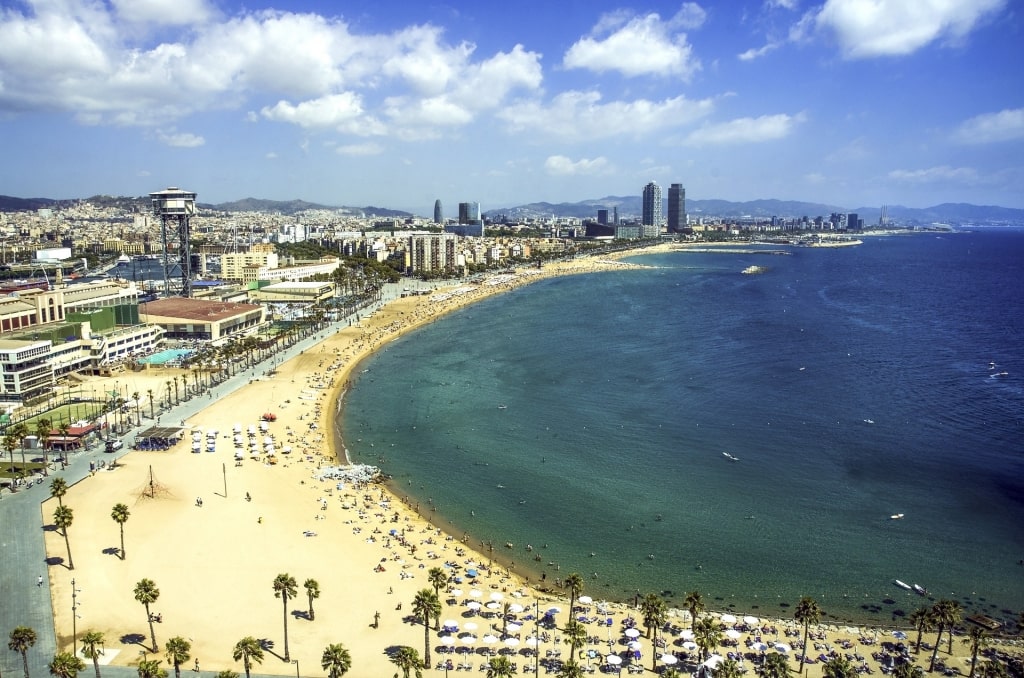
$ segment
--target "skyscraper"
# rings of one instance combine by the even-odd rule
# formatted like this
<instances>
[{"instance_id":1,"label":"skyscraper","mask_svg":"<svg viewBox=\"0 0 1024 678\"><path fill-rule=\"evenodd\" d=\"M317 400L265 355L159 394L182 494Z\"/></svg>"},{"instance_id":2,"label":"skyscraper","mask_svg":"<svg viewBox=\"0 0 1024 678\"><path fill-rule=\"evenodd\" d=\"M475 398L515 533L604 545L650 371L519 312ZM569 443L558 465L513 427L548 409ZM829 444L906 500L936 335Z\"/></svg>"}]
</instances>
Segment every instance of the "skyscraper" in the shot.
<instances>
[{"instance_id":1,"label":"skyscraper","mask_svg":"<svg viewBox=\"0 0 1024 678\"><path fill-rule=\"evenodd\" d=\"M463 202L459 204L459 224L471 224L480 222L482 218L480 206L478 202Z\"/></svg>"},{"instance_id":2,"label":"skyscraper","mask_svg":"<svg viewBox=\"0 0 1024 678\"><path fill-rule=\"evenodd\" d=\"M443 223L443 212L441 200L437 199L434 204L433 221L435 224L439 224Z\"/></svg>"},{"instance_id":3,"label":"skyscraper","mask_svg":"<svg viewBox=\"0 0 1024 678\"><path fill-rule=\"evenodd\" d=\"M649 226L660 226L662 222L662 196L661 187L652 180L643 189L642 201L643 205L642 210L642 224Z\"/></svg>"},{"instance_id":4,"label":"skyscraper","mask_svg":"<svg viewBox=\"0 0 1024 678\"><path fill-rule=\"evenodd\" d=\"M680 183L672 183L669 188L667 215L668 220L667 225L669 232L682 232L686 227L687 223L685 207L685 188Z\"/></svg>"}]
</instances>

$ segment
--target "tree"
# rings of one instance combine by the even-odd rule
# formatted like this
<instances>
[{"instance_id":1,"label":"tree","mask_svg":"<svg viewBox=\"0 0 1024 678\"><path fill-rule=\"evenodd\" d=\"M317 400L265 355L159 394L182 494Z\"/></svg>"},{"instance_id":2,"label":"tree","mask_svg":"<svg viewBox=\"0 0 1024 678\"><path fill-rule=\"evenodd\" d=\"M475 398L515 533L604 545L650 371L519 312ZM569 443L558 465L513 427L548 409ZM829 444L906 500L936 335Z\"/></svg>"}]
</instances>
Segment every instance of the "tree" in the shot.
<instances>
[{"instance_id":1,"label":"tree","mask_svg":"<svg viewBox=\"0 0 1024 678\"><path fill-rule=\"evenodd\" d=\"M791 670L786 655L779 653L772 653L764 656L763 662L761 668L761 675L765 678L789 678L791 674Z\"/></svg>"},{"instance_id":2,"label":"tree","mask_svg":"<svg viewBox=\"0 0 1024 678\"><path fill-rule=\"evenodd\" d=\"M66 495L68 488L67 482L63 478L55 477L50 482L49 490L51 498L57 498L59 506L63 506L62 499Z\"/></svg>"},{"instance_id":3,"label":"tree","mask_svg":"<svg viewBox=\"0 0 1024 678\"><path fill-rule=\"evenodd\" d=\"M583 590L584 584L582 577L577 573L574 572L568 575L563 581L564 586L569 589L570 595L570 604L569 609L570 615L572 615L574 604L576 599Z\"/></svg>"},{"instance_id":4,"label":"tree","mask_svg":"<svg viewBox=\"0 0 1024 678\"><path fill-rule=\"evenodd\" d=\"M580 647L586 642L587 635L587 630L585 626L575 619L570 618L566 623L563 629L563 641L568 641L571 648L570 656L573 660L577 657L577 653Z\"/></svg>"},{"instance_id":5,"label":"tree","mask_svg":"<svg viewBox=\"0 0 1024 678\"><path fill-rule=\"evenodd\" d=\"M339 678L351 669L352 661L349 651L340 643L327 645L323 653L321 661L321 666L323 670L327 671L328 678Z\"/></svg>"},{"instance_id":6,"label":"tree","mask_svg":"<svg viewBox=\"0 0 1024 678\"><path fill-rule=\"evenodd\" d=\"M29 668L27 658L27 651L36 644L37 635L33 628L25 626L17 626L10 632L9 637L8 648L13 651L20 653L22 657L25 678L29 678Z\"/></svg>"},{"instance_id":7,"label":"tree","mask_svg":"<svg viewBox=\"0 0 1024 678\"><path fill-rule=\"evenodd\" d=\"M143 659L138 663L137 672L139 678L167 678L167 671L160 667L161 660L155 660Z\"/></svg>"},{"instance_id":8,"label":"tree","mask_svg":"<svg viewBox=\"0 0 1024 678\"><path fill-rule=\"evenodd\" d=\"M706 660L711 653L721 644L724 638L725 626L712 617L702 617L693 629L694 637L694 641L701 650L701 657L702 661Z\"/></svg>"},{"instance_id":9,"label":"tree","mask_svg":"<svg viewBox=\"0 0 1024 678\"><path fill-rule=\"evenodd\" d=\"M54 511L54 523L61 532L65 540L68 557L68 566L71 571L74 567L68 536L68 529L73 523L73 510L69 507L61 505Z\"/></svg>"},{"instance_id":10,"label":"tree","mask_svg":"<svg viewBox=\"0 0 1024 678\"><path fill-rule=\"evenodd\" d=\"M427 581L434 587L435 595L439 597L440 595L440 588L447 586L448 580L448 576L441 567L435 567L428 570Z\"/></svg>"},{"instance_id":11,"label":"tree","mask_svg":"<svg viewBox=\"0 0 1024 678\"><path fill-rule=\"evenodd\" d=\"M132 398L135 404L136 416L136 424L141 426L141 421L140 402L141 394L138 392L132 392Z\"/></svg>"},{"instance_id":12,"label":"tree","mask_svg":"<svg viewBox=\"0 0 1024 678\"><path fill-rule=\"evenodd\" d=\"M799 602L794 612L794 618L804 626L804 636L800 671L803 672L806 668L805 662L807 650L807 642L809 634L809 627L811 623L817 623L821 615L821 610L817 603L812 598L805 596Z\"/></svg>"},{"instance_id":13,"label":"tree","mask_svg":"<svg viewBox=\"0 0 1024 678\"><path fill-rule=\"evenodd\" d=\"M948 601L947 605L943 606L943 614L946 622L947 630L947 654L952 654L953 628L962 621L962 616L963 610L959 603L955 601Z\"/></svg>"},{"instance_id":14,"label":"tree","mask_svg":"<svg viewBox=\"0 0 1024 678\"><path fill-rule=\"evenodd\" d=\"M915 653L919 653L922 640L923 632L932 630L934 618L931 609L926 607L920 607L908 615L907 620L917 631L917 637L915 647Z\"/></svg>"},{"instance_id":15,"label":"tree","mask_svg":"<svg viewBox=\"0 0 1024 678\"><path fill-rule=\"evenodd\" d=\"M560 668L558 674L559 678L584 678L584 670L582 666L577 663L575 659L568 659Z\"/></svg>"},{"instance_id":16,"label":"tree","mask_svg":"<svg viewBox=\"0 0 1024 678\"><path fill-rule=\"evenodd\" d=\"M155 419L154 412L154 394L152 389L147 389L148 401L149 399L150 415L151 419Z\"/></svg>"},{"instance_id":17,"label":"tree","mask_svg":"<svg viewBox=\"0 0 1024 678\"><path fill-rule=\"evenodd\" d=\"M984 630L976 626L972 626L968 631L968 637L962 641L970 647L971 657L971 666L969 678L974 678L977 661L979 652L990 645L990 640Z\"/></svg>"},{"instance_id":18,"label":"tree","mask_svg":"<svg viewBox=\"0 0 1024 678\"><path fill-rule=\"evenodd\" d=\"M120 555L121 559L125 561L126 553L124 543L124 525L130 515L128 508L124 503L118 503L112 508L111 517L119 526L120 530L120 543L121 541Z\"/></svg>"},{"instance_id":19,"label":"tree","mask_svg":"<svg viewBox=\"0 0 1024 678\"><path fill-rule=\"evenodd\" d=\"M420 658L417 651L413 648L408 646L401 646L390 656L390 661L396 665L402 673L402 678L410 678L410 674L417 678L422 678L423 673L424 663ZM397 672L394 678L399 678Z\"/></svg>"},{"instance_id":20,"label":"tree","mask_svg":"<svg viewBox=\"0 0 1024 678\"><path fill-rule=\"evenodd\" d=\"M216 674L216 678L239 678L239 674L231 670L222 670Z\"/></svg>"},{"instance_id":21,"label":"tree","mask_svg":"<svg viewBox=\"0 0 1024 678\"><path fill-rule=\"evenodd\" d=\"M901 661L896 664L893 670L893 678L924 678L924 672L922 668L910 661Z\"/></svg>"},{"instance_id":22,"label":"tree","mask_svg":"<svg viewBox=\"0 0 1024 678\"><path fill-rule=\"evenodd\" d=\"M656 594L651 593L646 595L640 604L641 612L646 631L646 637L651 637L653 631L653 638L652 647L657 648L657 631L666 621L667 606L664 600ZM652 651L652 671L656 671L657 665L656 665L658 653Z\"/></svg>"},{"instance_id":23,"label":"tree","mask_svg":"<svg viewBox=\"0 0 1024 678\"><path fill-rule=\"evenodd\" d=\"M24 443L24 439L31 432L25 422L20 422L11 429L13 434L17 440L21 452L22 470L24 471L26 465Z\"/></svg>"},{"instance_id":24,"label":"tree","mask_svg":"<svg viewBox=\"0 0 1024 678\"><path fill-rule=\"evenodd\" d=\"M737 661L733 659L726 659L718 664L714 671L714 678L741 678L743 672L742 669Z\"/></svg>"},{"instance_id":25,"label":"tree","mask_svg":"<svg viewBox=\"0 0 1024 678\"><path fill-rule=\"evenodd\" d=\"M312 621L315 617L313 602L316 599L320 597L320 590L319 583L314 579L310 578L305 581L303 585L306 592L309 606L308 611L308 618Z\"/></svg>"},{"instance_id":26,"label":"tree","mask_svg":"<svg viewBox=\"0 0 1024 678\"><path fill-rule=\"evenodd\" d=\"M58 652L48 665L49 673L56 678L76 678L79 672L85 669L85 663L79 658L70 652Z\"/></svg>"},{"instance_id":27,"label":"tree","mask_svg":"<svg viewBox=\"0 0 1024 678\"><path fill-rule=\"evenodd\" d=\"M152 652L157 652L158 648L153 623L153 619L149 606L159 598L160 592L153 581L145 577L137 583L134 589L134 598L139 602L144 605L151 635L152 645Z\"/></svg>"},{"instance_id":28,"label":"tree","mask_svg":"<svg viewBox=\"0 0 1024 678\"><path fill-rule=\"evenodd\" d=\"M488 662L486 673L486 678L513 678L514 672L512 662L504 655L490 658Z\"/></svg>"},{"instance_id":29,"label":"tree","mask_svg":"<svg viewBox=\"0 0 1024 678\"><path fill-rule=\"evenodd\" d=\"M3 443L3 447L10 457L11 463L10 470L11 476L16 476L16 470L14 456L13 454L15 449L17 449L18 443L17 439L14 434L9 432L4 436Z\"/></svg>"},{"instance_id":30,"label":"tree","mask_svg":"<svg viewBox=\"0 0 1024 678\"><path fill-rule=\"evenodd\" d=\"M58 429L63 439L66 440L71 426L69 422L62 422L58 425ZM62 469L65 469L67 465L66 461L67 457L66 451L60 455L60 459L62 467Z\"/></svg>"},{"instance_id":31,"label":"tree","mask_svg":"<svg viewBox=\"0 0 1024 678\"><path fill-rule=\"evenodd\" d=\"M178 635L168 640L165 645L166 656L167 662L174 667L175 678L181 678L180 666L190 660L191 643Z\"/></svg>"},{"instance_id":32,"label":"tree","mask_svg":"<svg viewBox=\"0 0 1024 678\"><path fill-rule=\"evenodd\" d=\"M52 422L49 418L43 417L36 421L35 433L43 454L43 470L44 476L48 476L48 467L47 448L48 440L52 427Z\"/></svg>"},{"instance_id":33,"label":"tree","mask_svg":"<svg viewBox=\"0 0 1024 678\"><path fill-rule=\"evenodd\" d=\"M290 575L286 573L282 573L277 576L273 583L273 588L275 597L281 598L283 606L284 646L284 661L290 661L290 657L288 641L288 599L296 597L296 580Z\"/></svg>"},{"instance_id":34,"label":"tree","mask_svg":"<svg viewBox=\"0 0 1024 678\"><path fill-rule=\"evenodd\" d=\"M950 641L950 646L949 650L951 654L952 626L960 620L961 613L959 604L954 601L946 599L940 599L932 608L932 613L934 621L937 627L937 635L935 644L931 658L928 671L933 672L937 655L941 642L943 632L949 629Z\"/></svg>"},{"instance_id":35,"label":"tree","mask_svg":"<svg viewBox=\"0 0 1024 678\"><path fill-rule=\"evenodd\" d=\"M89 630L83 636L81 641L82 645L82 654L92 660L96 678L100 678L100 671L98 657L103 653L104 637L103 633L93 630Z\"/></svg>"},{"instance_id":36,"label":"tree","mask_svg":"<svg viewBox=\"0 0 1024 678\"><path fill-rule=\"evenodd\" d=\"M978 671L980 678L1008 678L1008 673L1006 665L1002 662L996 659L992 659L981 663Z\"/></svg>"},{"instance_id":37,"label":"tree","mask_svg":"<svg viewBox=\"0 0 1024 678\"><path fill-rule=\"evenodd\" d=\"M251 662L262 663L264 656L263 650L258 640L251 636L247 636L236 643L233 649L232 657L234 661L242 660L246 678L250 678Z\"/></svg>"},{"instance_id":38,"label":"tree","mask_svg":"<svg viewBox=\"0 0 1024 678\"><path fill-rule=\"evenodd\" d=\"M690 613L691 621L691 630L695 626L698 615L706 608L700 591L694 590L687 594L684 600L684 605Z\"/></svg>"},{"instance_id":39,"label":"tree","mask_svg":"<svg viewBox=\"0 0 1024 678\"><path fill-rule=\"evenodd\" d=\"M430 649L429 644L430 620L439 616L441 611L441 604L436 594L430 589L422 589L415 596L412 602L412 607L413 613L419 617L423 623L424 627L424 647L425 645L424 661L425 665L430 666Z\"/></svg>"},{"instance_id":40,"label":"tree","mask_svg":"<svg viewBox=\"0 0 1024 678\"><path fill-rule=\"evenodd\" d=\"M842 656L836 656L831 658L823 665L822 670L824 678L857 678L858 673L856 668L849 660Z\"/></svg>"}]
</instances>

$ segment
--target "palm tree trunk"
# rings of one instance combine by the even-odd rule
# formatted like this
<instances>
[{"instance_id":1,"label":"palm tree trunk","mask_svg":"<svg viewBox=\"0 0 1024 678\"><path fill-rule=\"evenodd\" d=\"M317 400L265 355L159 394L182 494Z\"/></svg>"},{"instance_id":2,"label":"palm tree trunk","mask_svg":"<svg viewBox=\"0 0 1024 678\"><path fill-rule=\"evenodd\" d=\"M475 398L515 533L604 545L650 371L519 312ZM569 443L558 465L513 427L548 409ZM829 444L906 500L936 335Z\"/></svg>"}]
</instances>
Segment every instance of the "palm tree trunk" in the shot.
<instances>
[{"instance_id":1,"label":"palm tree trunk","mask_svg":"<svg viewBox=\"0 0 1024 678\"><path fill-rule=\"evenodd\" d=\"M94 670L96 678L101 678L98 659L98 656L94 655L93 658Z\"/></svg>"},{"instance_id":2,"label":"palm tree trunk","mask_svg":"<svg viewBox=\"0 0 1024 678\"><path fill-rule=\"evenodd\" d=\"M74 566L67 532L67 528L64 528L64 538L66 543L66 547L68 555L68 560L69 570L74 570Z\"/></svg>"},{"instance_id":3,"label":"palm tree trunk","mask_svg":"<svg viewBox=\"0 0 1024 678\"><path fill-rule=\"evenodd\" d=\"M153 624L153 620L148 603L145 606L151 637L153 648L152 652L158 652L158 647L155 638L155 632Z\"/></svg>"},{"instance_id":4,"label":"palm tree trunk","mask_svg":"<svg viewBox=\"0 0 1024 678\"><path fill-rule=\"evenodd\" d=\"M125 549L124 544L124 539L123 522L120 526L120 538L121 546L120 553L122 561L124 561L126 557Z\"/></svg>"},{"instance_id":5,"label":"palm tree trunk","mask_svg":"<svg viewBox=\"0 0 1024 678\"><path fill-rule=\"evenodd\" d=\"M245 672L246 678L250 678L250 665L248 655L245 655L243 663Z\"/></svg>"},{"instance_id":6,"label":"palm tree trunk","mask_svg":"<svg viewBox=\"0 0 1024 678\"><path fill-rule=\"evenodd\" d=\"M288 596L282 591L283 611L284 641L284 661L290 661L290 656L288 642L287 608Z\"/></svg>"},{"instance_id":7,"label":"palm tree trunk","mask_svg":"<svg viewBox=\"0 0 1024 678\"><path fill-rule=\"evenodd\" d=\"M27 649L21 651L21 653L23 660L24 674L25 678L29 678L29 668L27 658Z\"/></svg>"},{"instance_id":8,"label":"palm tree trunk","mask_svg":"<svg viewBox=\"0 0 1024 678\"><path fill-rule=\"evenodd\" d=\"M929 667L928 671L933 673L936 658L938 650L941 644L941 638L943 630L943 626L940 624L938 629L938 633L933 651L931 658Z\"/></svg>"},{"instance_id":9,"label":"palm tree trunk","mask_svg":"<svg viewBox=\"0 0 1024 678\"><path fill-rule=\"evenodd\" d=\"M807 650L807 644L809 632L809 623L805 623L805 629L802 652L801 657L801 663L800 672L806 672L806 662L805 662Z\"/></svg>"},{"instance_id":10,"label":"palm tree trunk","mask_svg":"<svg viewBox=\"0 0 1024 678\"><path fill-rule=\"evenodd\" d=\"M429 637L429 619L424 620L424 624L425 656L425 663L428 667L431 662L430 656Z\"/></svg>"}]
</instances>

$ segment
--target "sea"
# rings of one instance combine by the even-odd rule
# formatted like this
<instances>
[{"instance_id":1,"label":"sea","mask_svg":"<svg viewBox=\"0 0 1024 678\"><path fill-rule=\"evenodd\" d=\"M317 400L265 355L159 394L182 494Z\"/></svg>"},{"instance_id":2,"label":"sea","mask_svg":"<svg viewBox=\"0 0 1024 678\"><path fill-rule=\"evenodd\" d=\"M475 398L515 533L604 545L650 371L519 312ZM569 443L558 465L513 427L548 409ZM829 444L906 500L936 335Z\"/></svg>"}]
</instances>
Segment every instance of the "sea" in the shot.
<instances>
[{"instance_id":1,"label":"sea","mask_svg":"<svg viewBox=\"0 0 1024 678\"><path fill-rule=\"evenodd\" d=\"M535 583L550 585L576 571L593 599L632 600L636 594L657 593L679 609L688 591L699 591L710 608L788 619L802 595L816 599L830 621L906 625L905 614L944 597L1009 624L1024 607L1024 230L990 230L865 237L862 245L842 248L738 247L722 252L672 252L627 258L643 268L549 278L463 308L389 344L360 365L338 411L338 433L351 461L381 465L393 488L425 517ZM901 588L896 580L928 589L924 596ZM764 267L761 274L743 274L749 266Z\"/></svg>"}]
</instances>

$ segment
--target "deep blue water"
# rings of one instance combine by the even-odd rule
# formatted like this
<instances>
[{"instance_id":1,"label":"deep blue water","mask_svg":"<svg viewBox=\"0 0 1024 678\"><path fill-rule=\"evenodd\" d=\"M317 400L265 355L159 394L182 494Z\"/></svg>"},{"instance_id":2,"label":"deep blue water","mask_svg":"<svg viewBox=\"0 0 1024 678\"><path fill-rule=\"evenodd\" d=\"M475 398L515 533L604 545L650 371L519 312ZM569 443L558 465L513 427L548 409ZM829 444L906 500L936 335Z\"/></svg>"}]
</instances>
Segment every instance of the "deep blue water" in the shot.
<instances>
[{"instance_id":1,"label":"deep blue water","mask_svg":"<svg viewBox=\"0 0 1024 678\"><path fill-rule=\"evenodd\" d=\"M1015 617L1024 602L1024 355L1024 232L982 232L870 238L858 248L791 250L791 256L678 253L633 258L653 268L548 279L465 308L391 344L364 364L340 420L351 460L381 464L398 490L447 529L494 545L494 552L521 572L553 579L574 571L585 575L586 592L596 598L628 599L636 592L662 591L679 607L686 591L697 589L714 605L757 614L790 616L799 596L812 595L827 613L841 619L885 621L929 602L892 584L898 578L997 617ZM763 275L741 275L752 264L769 267Z\"/></svg>"}]
</instances>

